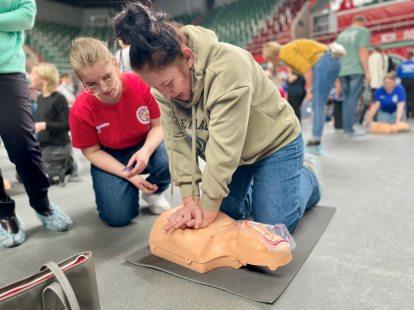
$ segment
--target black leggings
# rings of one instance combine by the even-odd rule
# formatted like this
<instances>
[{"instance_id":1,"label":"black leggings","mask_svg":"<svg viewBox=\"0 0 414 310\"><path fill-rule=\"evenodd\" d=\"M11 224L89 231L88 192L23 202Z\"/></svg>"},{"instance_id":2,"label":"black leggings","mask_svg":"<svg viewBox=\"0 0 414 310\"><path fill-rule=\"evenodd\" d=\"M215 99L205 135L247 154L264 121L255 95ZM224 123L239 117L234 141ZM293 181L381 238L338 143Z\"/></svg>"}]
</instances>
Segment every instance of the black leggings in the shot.
<instances>
[{"instance_id":1,"label":"black leggings","mask_svg":"<svg viewBox=\"0 0 414 310\"><path fill-rule=\"evenodd\" d=\"M9 74L0 74L0 135L8 154L10 161L16 165L16 169L21 178L29 198L30 205L39 213L43 213L49 211L49 202L47 194L49 186L49 182L44 172L42 160L38 141L34 138L35 127L31 111L32 109L29 90L24 73L11 73ZM14 212L15 206L14 201L6 194L3 184L3 179L0 171L0 218L4 218L9 216Z\"/></svg>"},{"instance_id":2,"label":"black leggings","mask_svg":"<svg viewBox=\"0 0 414 310\"><path fill-rule=\"evenodd\" d=\"M406 112L407 114L407 118L412 117L414 117L414 78L411 78L407 79L401 79L401 83L403 86L405 90L406 94L406 102L407 108Z\"/></svg>"},{"instance_id":3,"label":"black leggings","mask_svg":"<svg viewBox=\"0 0 414 310\"><path fill-rule=\"evenodd\" d=\"M295 114L301 123L301 106L303 101L305 97L305 95L289 95L288 93L288 101L290 105L291 105L293 109Z\"/></svg>"}]
</instances>

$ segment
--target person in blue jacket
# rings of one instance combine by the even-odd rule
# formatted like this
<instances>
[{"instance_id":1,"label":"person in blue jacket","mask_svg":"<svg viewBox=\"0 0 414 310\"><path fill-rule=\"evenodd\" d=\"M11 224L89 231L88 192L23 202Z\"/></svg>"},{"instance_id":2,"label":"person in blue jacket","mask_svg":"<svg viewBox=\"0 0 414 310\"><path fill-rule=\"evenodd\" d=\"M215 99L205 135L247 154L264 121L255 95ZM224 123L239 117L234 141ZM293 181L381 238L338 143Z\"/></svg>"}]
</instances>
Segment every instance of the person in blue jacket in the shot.
<instances>
[{"instance_id":1,"label":"person in blue jacket","mask_svg":"<svg viewBox=\"0 0 414 310\"><path fill-rule=\"evenodd\" d=\"M378 110L378 122L393 124L406 120L406 116L404 112L406 109L406 97L404 88L400 84L396 84L396 75L395 71L392 71L384 77L384 81L383 85L378 88L375 93L375 103L369 111L368 117L366 121L366 125L368 128L372 119Z\"/></svg>"},{"instance_id":2,"label":"person in blue jacket","mask_svg":"<svg viewBox=\"0 0 414 310\"><path fill-rule=\"evenodd\" d=\"M397 69L397 77L401 79L401 83L405 90L407 98L406 104L407 104L406 114L407 118L414 117L414 51L408 51L408 59L400 64Z\"/></svg>"}]
</instances>

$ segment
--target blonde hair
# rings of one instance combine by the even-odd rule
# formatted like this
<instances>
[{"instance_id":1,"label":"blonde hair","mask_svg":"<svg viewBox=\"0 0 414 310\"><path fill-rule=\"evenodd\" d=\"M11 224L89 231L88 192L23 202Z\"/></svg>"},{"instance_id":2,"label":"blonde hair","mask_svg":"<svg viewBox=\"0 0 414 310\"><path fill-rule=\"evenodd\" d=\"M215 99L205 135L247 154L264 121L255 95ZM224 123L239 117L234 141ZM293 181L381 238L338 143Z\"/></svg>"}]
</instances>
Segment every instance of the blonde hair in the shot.
<instances>
[{"instance_id":1,"label":"blonde hair","mask_svg":"<svg viewBox=\"0 0 414 310\"><path fill-rule=\"evenodd\" d=\"M271 58L276 57L278 56L281 48L281 45L276 42L269 42L265 44L262 51L262 55L265 60L269 61Z\"/></svg>"},{"instance_id":2,"label":"blonde hair","mask_svg":"<svg viewBox=\"0 0 414 310\"><path fill-rule=\"evenodd\" d=\"M115 58L108 48L107 43L93 38L85 37L75 39L69 55L70 65L74 74L76 78L81 79L81 73L85 68L94 66L97 63L104 65L108 64Z\"/></svg>"},{"instance_id":3,"label":"blonde hair","mask_svg":"<svg viewBox=\"0 0 414 310\"><path fill-rule=\"evenodd\" d=\"M56 91L56 90L59 85L59 76L57 68L53 64L47 63L41 63L33 67L33 69L39 76L40 77L46 80L45 84L43 85L42 90L46 90L50 92L52 92Z\"/></svg>"},{"instance_id":4,"label":"blonde hair","mask_svg":"<svg viewBox=\"0 0 414 310\"><path fill-rule=\"evenodd\" d=\"M395 71L391 71L385 75L384 79L388 79L387 78L392 80L395 81L396 79L396 73Z\"/></svg>"}]
</instances>

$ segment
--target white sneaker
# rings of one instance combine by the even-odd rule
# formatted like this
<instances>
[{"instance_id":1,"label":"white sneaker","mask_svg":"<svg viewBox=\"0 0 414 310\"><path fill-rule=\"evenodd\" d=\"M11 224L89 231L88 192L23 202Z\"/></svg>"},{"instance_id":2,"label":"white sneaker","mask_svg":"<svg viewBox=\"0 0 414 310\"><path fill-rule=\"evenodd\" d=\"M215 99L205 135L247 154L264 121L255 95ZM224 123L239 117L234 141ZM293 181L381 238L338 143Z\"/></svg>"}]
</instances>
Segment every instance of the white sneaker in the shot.
<instances>
[{"instance_id":1,"label":"white sneaker","mask_svg":"<svg viewBox=\"0 0 414 310\"><path fill-rule=\"evenodd\" d=\"M142 198L148 203L150 211L153 213L158 215L170 209L170 205L166 199L163 195L164 194L153 194L149 195L145 193L142 193Z\"/></svg>"}]
</instances>

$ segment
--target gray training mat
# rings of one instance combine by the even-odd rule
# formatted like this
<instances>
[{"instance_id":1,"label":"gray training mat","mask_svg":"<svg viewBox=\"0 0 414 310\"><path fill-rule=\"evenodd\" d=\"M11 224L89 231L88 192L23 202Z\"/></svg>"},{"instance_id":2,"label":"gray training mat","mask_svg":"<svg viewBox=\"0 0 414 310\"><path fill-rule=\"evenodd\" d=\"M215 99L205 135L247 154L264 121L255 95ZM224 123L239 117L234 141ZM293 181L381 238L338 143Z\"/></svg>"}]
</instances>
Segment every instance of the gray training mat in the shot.
<instances>
[{"instance_id":1,"label":"gray training mat","mask_svg":"<svg viewBox=\"0 0 414 310\"><path fill-rule=\"evenodd\" d=\"M267 267L261 267L248 265L237 270L229 267L224 267L215 269L203 274L201 274L151 254L150 250L148 246L132 254L125 258L130 266L141 266L156 269L190 281L210 286L259 302L272 303L279 297L290 282L318 241L324 232L331 220L337 208L317 206L307 210L292 235L296 243L296 247L292 253L293 259L288 265L281 267L274 271L270 271ZM154 271L153 277L157 277L157 272Z\"/></svg>"}]
</instances>

